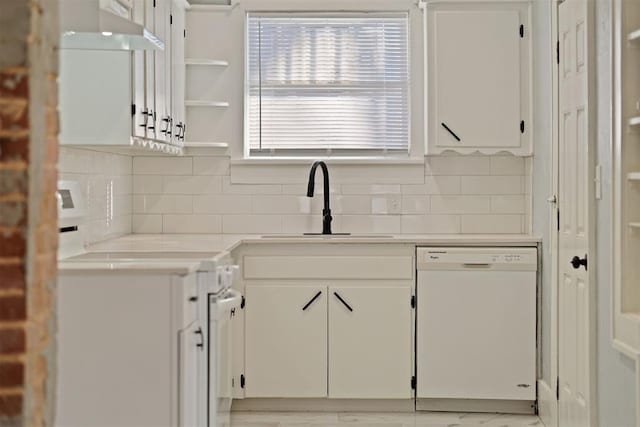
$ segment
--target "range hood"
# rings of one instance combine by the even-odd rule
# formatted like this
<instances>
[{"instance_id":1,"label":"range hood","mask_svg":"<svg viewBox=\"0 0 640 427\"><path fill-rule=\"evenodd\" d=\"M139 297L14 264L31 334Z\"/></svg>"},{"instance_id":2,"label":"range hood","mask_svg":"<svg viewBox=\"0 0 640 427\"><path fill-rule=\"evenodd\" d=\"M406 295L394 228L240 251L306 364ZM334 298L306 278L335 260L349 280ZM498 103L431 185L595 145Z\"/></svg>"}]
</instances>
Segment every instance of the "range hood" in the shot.
<instances>
[{"instance_id":1,"label":"range hood","mask_svg":"<svg viewBox=\"0 0 640 427\"><path fill-rule=\"evenodd\" d=\"M61 39L61 48L103 50L164 50L164 42L143 26L130 20L131 10L127 5L117 0L59 0Z\"/></svg>"}]
</instances>

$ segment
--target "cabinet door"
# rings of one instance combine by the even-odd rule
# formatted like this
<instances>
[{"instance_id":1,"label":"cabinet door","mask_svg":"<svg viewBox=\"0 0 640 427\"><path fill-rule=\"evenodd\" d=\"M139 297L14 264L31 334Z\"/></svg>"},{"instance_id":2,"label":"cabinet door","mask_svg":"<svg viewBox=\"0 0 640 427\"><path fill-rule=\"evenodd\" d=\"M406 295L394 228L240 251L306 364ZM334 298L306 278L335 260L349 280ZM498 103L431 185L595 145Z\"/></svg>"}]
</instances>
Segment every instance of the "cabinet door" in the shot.
<instances>
[{"instance_id":1,"label":"cabinet door","mask_svg":"<svg viewBox=\"0 0 640 427\"><path fill-rule=\"evenodd\" d=\"M411 290L409 286L378 287L364 286L329 287L329 398L411 398L412 359Z\"/></svg>"},{"instance_id":2,"label":"cabinet door","mask_svg":"<svg viewBox=\"0 0 640 427\"><path fill-rule=\"evenodd\" d=\"M521 13L518 9L503 9L495 5L466 6L464 5L430 5L428 28L429 88L429 136L430 144L436 144L428 151L433 155L451 149L463 152L479 151L494 152L498 149L520 150L524 139L521 130L521 122L524 118L523 101L528 95L528 80L522 72L523 63L521 50L527 51L528 45L520 35Z\"/></svg>"},{"instance_id":3,"label":"cabinet door","mask_svg":"<svg viewBox=\"0 0 640 427\"><path fill-rule=\"evenodd\" d=\"M185 43L185 34L186 16L184 8L180 2L174 0L172 11L173 21L171 29L171 113L173 120L173 134L171 138L174 143L178 145L182 145L184 141L180 137L182 133L182 129L176 125L183 126L185 121L185 108L184 104L185 96L185 74L186 74L184 57Z\"/></svg>"},{"instance_id":4,"label":"cabinet door","mask_svg":"<svg viewBox=\"0 0 640 427\"><path fill-rule=\"evenodd\" d=\"M60 144L78 145L91 144L99 145L120 144L128 141L131 136L131 74L127 71L131 69L131 53L126 51L91 50L77 49L60 49L59 93L60 125Z\"/></svg>"},{"instance_id":5,"label":"cabinet door","mask_svg":"<svg viewBox=\"0 0 640 427\"><path fill-rule=\"evenodd\" d=\"M155 0L155 19L154 17L156 35L164 42L165 46L164 50L154 50L155 70L155 110L157 114L157 120L156 139L166 141L170 140L169 128L171 124L170 109L168 103L169 102L170 84L168 69L171 60L170 23L171 0Z\"/></svg>"},{"instance_id":6,"label":"cabinet door","mask_svg":"<svg viewBox=\"0 0 640 427\"><path fill-rule=\"evenodd\" d=\"M178 417L179 427L197 427L201 425L199 418L204 408L200 408L200 389L199 384L200 376L205 374L199 370L203 349L200 345L203 341L202 330L197 322L195 322L188 327L179 331L179 360Z\"/></svg>"},{"instance_id":7,"label":"cabinet door","mask_svg":"<svg viewBox=\"0 0 640 427\"><path fill-rule=\"evenodd\" d=\"M132 119L132 136L143 138L146 137L147 116L145 70L145 51L141 50L136 50L132 52L133 59L132 76L132 93L133 103L135 106ZM133 9L133 19L137 24L145 25L145 0L134 0Z\"/></svg>"},{"instance_id":8,"label":"cabinet door","mask_svg":"<svg viewBox=\"0 0 640 427\"><path fill-rule=\"evenodd\" d=\"M155 50L145 50L145 93L147 114L148 114L146 130L146 137L150 139L157 139L157 121L156 96L155 61ZM153 0L145 0L145 27L150 31L156 33L155 19L156 15L155 11L157 3Z\"/></svg>"},{"instance_id":9,"label":"cabinet door","mask_svg":"<svg viewBox=\"0 0 640 427\"><path fill-rule=\"evenodd\" d=\"M304 285L296 286L249 285L246 287L245 328L245 341L246 353L245 357L246 397L327 397L327 308L326 287Z\"/></svg>"}]
</instances>

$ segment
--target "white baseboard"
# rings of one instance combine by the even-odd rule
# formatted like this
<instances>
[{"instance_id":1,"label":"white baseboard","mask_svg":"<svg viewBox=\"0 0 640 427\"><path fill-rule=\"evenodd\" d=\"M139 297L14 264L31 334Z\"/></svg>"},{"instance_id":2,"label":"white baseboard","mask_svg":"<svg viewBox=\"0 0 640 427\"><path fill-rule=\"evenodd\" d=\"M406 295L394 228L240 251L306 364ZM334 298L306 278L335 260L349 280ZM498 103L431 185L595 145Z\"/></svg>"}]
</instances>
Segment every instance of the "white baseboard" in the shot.
<instances>
[{"instance_id":1,"label":"white baseboard","mask_svg":"<svg viewBox=\"0 0 640 427\"><path fill-rule=\"evenodd\" d=\"M538 407L539 417L546 427L557 427L558 413L558 402L554 390L543 380L538 380Z\"/></svg>"},{"instance_id":2,"label":"white baseboard","mask_svg":"<svg viewBox=\"0 0 640 427\"><path fill-rule=\"evenodd\" d=\"M415 412L415 404L413 399L395 399L375 400L361 399L291 398L249 398L245 399L233 399L232 411L272 411L295 412L306 411L329 412Z\"/></svg>"},{"instance_id":3,"label":"white baseboard","mask_svg":"<svg viewBox=\"0 0 640 427\"><path fill-rule=\"evenodd\" d=\"M473 412L495 413L514 414L535 414L535 401L517 400L502 400L480 399L448 399L426 398L419 398L416 402L416 411Z\"/></svg>"}]
</instances>

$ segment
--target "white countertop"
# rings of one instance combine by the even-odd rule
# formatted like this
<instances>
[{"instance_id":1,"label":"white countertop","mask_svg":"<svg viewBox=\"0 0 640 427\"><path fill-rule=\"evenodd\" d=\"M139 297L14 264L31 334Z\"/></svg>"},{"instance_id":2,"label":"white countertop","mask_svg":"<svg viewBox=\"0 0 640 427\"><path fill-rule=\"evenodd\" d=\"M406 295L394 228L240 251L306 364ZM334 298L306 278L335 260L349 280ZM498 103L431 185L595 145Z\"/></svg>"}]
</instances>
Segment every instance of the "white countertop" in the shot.
<instances>
[{"instance_id":1,"label":"white countertop","mask_svg":"<svg viewBox=\"0 0 640 427\"><path fill-rule=\"evenodd\" d=\"M487 235L367 235L338 236L268 235L189 234L133 234L90 245L86 250L93 254L103 254L102 258L75 260L63 260L58 263L59 270L67 272L92 270L100 271L156 272L166 274L187 274L196 270L201 260L209 258L215 260L224 256L241 244L301 243L306 244L347 243L368 244L405 243L420 246L535 246L541 241L540 237L529 235L497 234ZM179 253L192 253L193 256L177 256Z\"/></svg>"},{"instance_id":2,"label":"white countertop","mask_svg":"<svg viewBox=\"0 0 640 427\"><path fill-rule=\"evenodd\" d=\"M200 260L164 260L161 262L153 262L147 259L138 261L120 261L116 260L110 261L102 261L98 260L92 261L65 261L63 260L58 262L58 271L64 273L85 272L125 272L129 274L154 274L163 275L167 274L174 275L187 275L197 270L200 265Z\"/></svg>"},{"instance_id":3,"label":"white countertop","mask_svg":"<svg viewBox=\"0 0 640 427\"><path fill-rule=\"evenodd\" d=\"M503 245L513 246L518 245L533 246L541 241L540 237L529 235L498 234L486 235L366 235L341 236L337 235L329 236L308 236L288 234L282 235L272 235L188 234L133 234L95 244L87 248L91 252L181 252L231 251L241 243L409 243L422 246L433 245Z\"/></svg>"}]
</instances>

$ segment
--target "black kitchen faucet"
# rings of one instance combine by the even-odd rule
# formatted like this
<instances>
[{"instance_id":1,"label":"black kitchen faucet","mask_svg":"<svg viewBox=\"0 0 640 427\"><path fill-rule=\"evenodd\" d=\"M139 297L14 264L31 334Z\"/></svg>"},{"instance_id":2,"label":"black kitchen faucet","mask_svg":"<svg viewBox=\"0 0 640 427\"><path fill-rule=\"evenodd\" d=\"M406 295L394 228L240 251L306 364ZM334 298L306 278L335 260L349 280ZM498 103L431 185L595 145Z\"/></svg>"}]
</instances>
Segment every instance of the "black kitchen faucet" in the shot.
<instances>
[{"instance_id":1,"label":"black kitchen faucet","mask_svg":"<svg viewBox=\"0 0 640 427\"><path fill-rule=\"evenodd\" d=\"M329 175L327 165L322 161L315 161L312 166L310 172L308 184L307 197L314 197L315 177L315 173L318 166L321 166L324 179L324 207L322 212L323 218L322 235L328 235L332 234L331 225L332 219L330 205L330 198Z\"/></svg>"}]
</instances>

